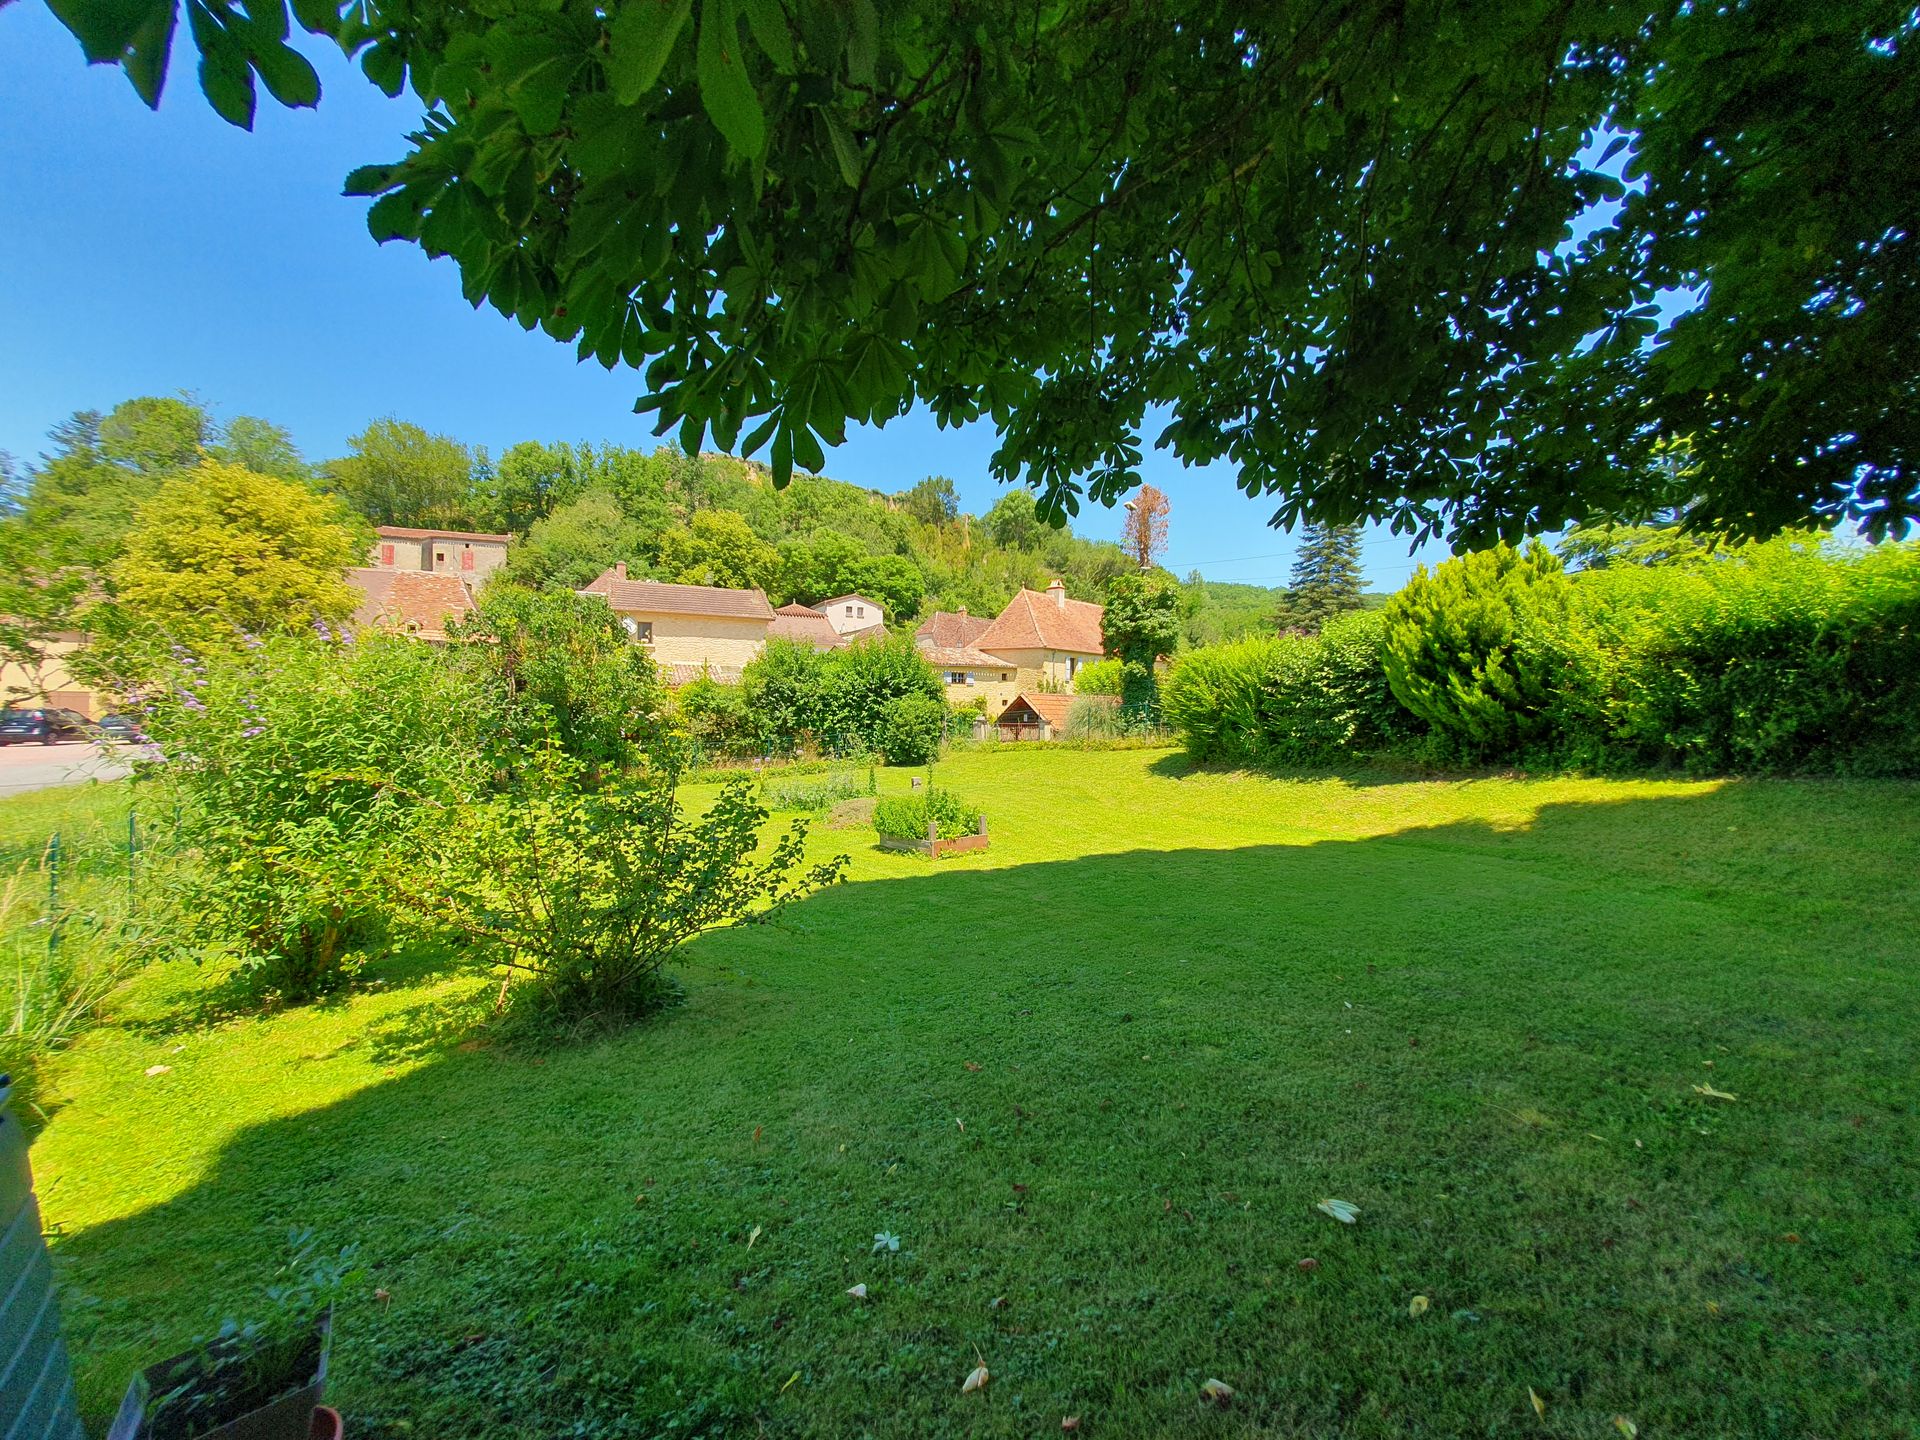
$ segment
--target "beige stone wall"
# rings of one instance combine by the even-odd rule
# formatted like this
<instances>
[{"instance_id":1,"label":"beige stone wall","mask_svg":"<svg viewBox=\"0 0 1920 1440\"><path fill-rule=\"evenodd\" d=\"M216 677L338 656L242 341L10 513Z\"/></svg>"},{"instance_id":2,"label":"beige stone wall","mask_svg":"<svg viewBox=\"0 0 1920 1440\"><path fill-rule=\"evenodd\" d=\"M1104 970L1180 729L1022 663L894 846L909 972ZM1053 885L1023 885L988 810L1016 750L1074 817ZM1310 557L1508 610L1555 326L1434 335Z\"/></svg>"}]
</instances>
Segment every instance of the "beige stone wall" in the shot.
<instances>
[{"instance_id":1,"label":"beige stone wall","mask_svg":"<svg viewBox=\"0 0 1920 1440\"><path fill-rule=\"evenodd\" d=\"M1093 654L1034 649L998 651L1017 666L1016 691L1027 689L1067 693L1072 691L1072 674L1103 657Z\"/></svg>"},{"instance_id":2,"label":"beige stone wall","mask_svg":"<svg viewBox=\"0 0 1920 1440\"><path fill-rule=\"evenodd\" d=\"M1010 665L1003 668L985 669L970 667L960 670L939 669L948 703L957 706L969 705L978 699L985 699L989 716L996 716L1019 693L1018 670ZM966 674L972 683L952 684L951 675L957 673Z\"/></svg>"},{"instance_id":3,"label":"beige stone wall","mask_svg":"<svg viewBox=\"0 0 1920 1440\"><path fill-rule=\"evenodd\" d=\"M652 626L652 639L647 648L655 662L662 665L678 663L744 667L763 651L770 621L727 617L674 615L636 611L620 611L622 615Z\"/></svg>"},{"instance_id":4,"label":"beige stone wall","mask_svg":"<svg viewBox=\"0 0 1920 1440\"><path fill-rule=\"evenodd\" d=\"M369 566L381 569L459 574L471 588L476 588L507 560L507 547L504 543L451 539L417 540L382 537L377 539L370 553ZM468 554L471 558L470 568L463 563Z\"/></svg>"},{"instance_id":5,"label":"beige stone wall","mask_svg":"<svg viewBox=\"0 0 1920 1440\"><path fill-rule=\"evenodd\" d=\"M50 641L43 652L43 659L36 665L23 666L12 661L0 662L0 706L30 707L42 704L75 710L95 720L112 707L108 697L100 696L73 678L63 659L80 648L84 641L76 637Z\"/></svg>"}]
</instances>

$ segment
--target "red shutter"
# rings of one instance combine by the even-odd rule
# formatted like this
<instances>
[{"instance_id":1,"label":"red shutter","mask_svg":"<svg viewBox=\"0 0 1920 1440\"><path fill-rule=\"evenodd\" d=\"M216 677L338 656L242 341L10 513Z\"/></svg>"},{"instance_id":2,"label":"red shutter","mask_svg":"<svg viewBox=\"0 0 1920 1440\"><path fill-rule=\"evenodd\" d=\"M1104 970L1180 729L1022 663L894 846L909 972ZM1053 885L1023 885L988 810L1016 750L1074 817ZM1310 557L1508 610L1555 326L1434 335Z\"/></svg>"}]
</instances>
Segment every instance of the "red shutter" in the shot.
<instances>
[{"instance_id":1,"label":"red shutter","mask_svg":"<svg viewBox=\"0 0 1920 1440\"><path fill-rule=\"evenodd\" d=\"M395 546L389 543L380 545L380 564L391 567L395 562Z\"/></svg>"},{"instance_id":2,"label":"red shutter","mask_svg":"<svg viewBox=\"0 0 1920 1440\"><path fill-rule=\"evenodd\" d=\"M461 554L461 570L466 571L472 571L475 567L475 558L474 553L470 547L463 550Z\"/></svg>"}]
</instances>

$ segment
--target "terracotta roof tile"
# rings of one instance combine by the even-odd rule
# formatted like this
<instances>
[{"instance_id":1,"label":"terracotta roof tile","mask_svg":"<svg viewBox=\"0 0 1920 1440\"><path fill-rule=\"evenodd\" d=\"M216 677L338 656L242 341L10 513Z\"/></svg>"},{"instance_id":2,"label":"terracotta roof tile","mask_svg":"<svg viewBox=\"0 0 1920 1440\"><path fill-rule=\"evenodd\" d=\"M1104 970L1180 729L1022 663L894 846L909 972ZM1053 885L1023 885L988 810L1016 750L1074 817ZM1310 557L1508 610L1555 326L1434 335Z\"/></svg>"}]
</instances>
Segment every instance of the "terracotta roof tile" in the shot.
<instances>
[{"instance_id":1,"label":"terracotta roof tile","mask_svg":"<svg viewBox=\"0 0 1920 1440\"><path fill-rule=\"evenodd\" d=\"M986 630L972 642L980 649L1000 655L1012 651L1043 649L1095 655L1104 655L1103 607L1094 603L1069 599L1057 601L1054 594L1021 589Z\"/></svg>"},{"instance_id":2,"label":"terracotta roof tile","mask_svg":"<svg viewBox=\"0 0 1920 1440\"><path fill-rule=\"evenodd\" d=\"M740 683L743 673L742 667L715 665L699 662L669 662L658 667L665 684L671 688L679 688L705 676L720 684L732 685Z\"/></svg>"},{"instance_id":3,"label":"terracotta roof tile","mask_svg":"<svg viewBox=\"0 0 1920 1440\"><path fill-rule=\"evenodd\" d=\"M994 623L991 618L971 615L963 611L956 612L936 611L925 619L915 631L915 639L924 651L927 647L948 648L974 648L979 639Z\"/></svg>"},{"instance_id":4,"label":"terracotta roof tile","mask_svg":"<svg viewBox=\"0 0 1920 1440\"><path fill-rule=\"evenodd\" d=\"M392 630L432 639L445 639L448 620L462 618L476 609L470 593L458 574L357 568L348 571L347 578L365 597L352 618L359 627Z\"/></svg>"},{"instance_id":5,"label":"terracotta roof tile","mask_svg":"<svg viewBox=\"0 0 1920 1440\"><path fill-rule=\"evenodd\" d=\"M833 627L825 616L804 606L790 605L779 608L768 630L768 639L784 639L812 645L814 649L824 651L843 647L847 642Z\"/></svg>"},{"instance_id":6,"label":"terracotta roof tile","mask_svg":"<svg viewBox=\"0 0 1920 1440\"><path fill-rule=\"evenodd\" d=\"M775 612L762 591L625 579L624 565L604 572L580 592L604 595L613 610L644 614L693 615L772 621Z\"/></svg>"}]
</instances>

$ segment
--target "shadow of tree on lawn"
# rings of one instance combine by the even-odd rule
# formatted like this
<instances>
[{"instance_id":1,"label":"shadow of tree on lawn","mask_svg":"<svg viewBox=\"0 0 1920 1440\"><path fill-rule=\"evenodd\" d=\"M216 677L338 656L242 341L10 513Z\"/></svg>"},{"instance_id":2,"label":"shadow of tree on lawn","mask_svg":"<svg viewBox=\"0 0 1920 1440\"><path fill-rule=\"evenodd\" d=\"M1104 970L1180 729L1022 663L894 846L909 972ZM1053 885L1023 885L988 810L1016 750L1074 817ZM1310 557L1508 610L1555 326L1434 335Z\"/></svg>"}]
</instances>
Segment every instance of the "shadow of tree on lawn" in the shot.
<instances>
[{"instance_id":1,"label":"shadow of tree on lawn","mask_svg":"<svg viewBox=\"0 0 1920 1440\"><path fill-rule=\"evenodd\" d=\"M1726 842L1778 804L1732 786L1692 797L1546 807L1525 830L1464 823L1312 845L1128 853L847 884L795 908L787 922L709 937L693 948L687 1005L630 1035L549 1054L461 1050L457 1013L433 1002L404 1013L375 1043L434 1062L329 1107L243 1130L204 1180L163 1204L61 1239L57 1250L89 1419L100 1422L130 1371L256 1295L291 1224L359 1245L368 1276L336 1320L335 1393L355 1435L1029 1435L1034 1419L1098 1407L1107 1434L1197 1434L1192 1386L1220 1373L1241 1391L1233 1423L1269 1435L1486 1434L1514 1427L1516 1385L1547 1384L1569 1421L1621 1411L1703 1435L1844 1429L1863 1373L1879 1374L1881 1414L1911 1399L1914 1314L1890 1303L1903 1242L1883 1199L1920 1185L1910 895L1858 916L1872 847L1819 859ZM1690 1088L1705 1074L1767 1101L1711 1108ZM954 1393L977 1352L997 1377L980 1405ZM1359 1203L1363 1222L1347 1231L1312 1209L1327 1194ZM1431 1322L1405 1320L1414 1289L1435 1295ZM876 1230L905 1236L899 1256L868 1253ZM857 1279L873 1286L864 1310L841 1293ZM1708 1324L1709 1298L1741 1323Z\"/></svg>"}]
</instances>

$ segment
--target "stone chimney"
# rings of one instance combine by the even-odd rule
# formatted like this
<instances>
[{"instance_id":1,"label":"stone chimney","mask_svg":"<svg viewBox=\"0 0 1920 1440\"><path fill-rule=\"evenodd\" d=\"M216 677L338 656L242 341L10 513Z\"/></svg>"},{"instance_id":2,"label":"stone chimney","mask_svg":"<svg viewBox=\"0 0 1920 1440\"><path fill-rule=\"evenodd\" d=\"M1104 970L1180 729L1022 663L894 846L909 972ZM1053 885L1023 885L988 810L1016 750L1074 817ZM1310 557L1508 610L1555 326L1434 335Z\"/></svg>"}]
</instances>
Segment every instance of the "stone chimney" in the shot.
<instances>
[{"instance_id":1,"label":"stone chimney","mask_svg":"<svg viewBox=\"0 0 1920 1440\"><path fill-rule=\"evenodd\" d=\"M1057 607L1063 610L1066 602L1066 590L1062 581L1057 577L1050 582L1047 588L1047 593L1054 601Z\"/></svg>"},{"instance_id":2,"label":"stone chimney","mask_svg":"<svg viewBox=\"0 0 1920 1440\"><path fill-rule=\"evenodd\" d=\"M617 562L613 568L616 579L623 582L628 580L628 570L627 563L623 561Z\"/></svg>"}]
</instances>

